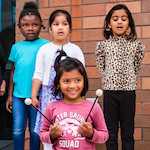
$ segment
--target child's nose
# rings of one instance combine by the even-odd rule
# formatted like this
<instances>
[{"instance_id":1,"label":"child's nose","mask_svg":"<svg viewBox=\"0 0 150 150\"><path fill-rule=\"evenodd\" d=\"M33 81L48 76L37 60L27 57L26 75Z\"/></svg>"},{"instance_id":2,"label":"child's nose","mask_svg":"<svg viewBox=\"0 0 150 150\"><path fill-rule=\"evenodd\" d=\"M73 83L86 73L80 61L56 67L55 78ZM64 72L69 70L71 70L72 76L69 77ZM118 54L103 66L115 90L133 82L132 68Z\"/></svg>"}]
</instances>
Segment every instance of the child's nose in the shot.
<instances>
[{"instance_id":1,"label":"child's nose","mask_svg":"<svg viewBox=\"0 0 150 150\"><path fill-rule=\"evenodd\" d=\"M74 88L76 86L75 83L76 82L71 82L69 86L70 88Z\"/></svg>"},{"instance_id":2,"label":"child's nose","mask_svg":"<svg viewBox=\"0 0 150 150\"><path fill-rule=\"evenodd\" d=\"M33 30L33 26L29 26L28 30L29 28L29 30Z\"/></svg>"},{"instance_id":3,"label":"child's nose","mask_svg":"<svg viewBox=\"0 0 150 150\"><path fill-rule=\"evenodd\" d=\"M122 19L120 17L118 20L118 23L122 23Z\"/></svg>"},{"instance_id":4,"label":"child's nose","mask_svg":"<svg viewBox=\"0 0 150 150\"><path fill-rule=\"evenodd\" d=\"M63 25L61 23L59 26L59 29L62 29Z\"/></svg>"}]
</instances>

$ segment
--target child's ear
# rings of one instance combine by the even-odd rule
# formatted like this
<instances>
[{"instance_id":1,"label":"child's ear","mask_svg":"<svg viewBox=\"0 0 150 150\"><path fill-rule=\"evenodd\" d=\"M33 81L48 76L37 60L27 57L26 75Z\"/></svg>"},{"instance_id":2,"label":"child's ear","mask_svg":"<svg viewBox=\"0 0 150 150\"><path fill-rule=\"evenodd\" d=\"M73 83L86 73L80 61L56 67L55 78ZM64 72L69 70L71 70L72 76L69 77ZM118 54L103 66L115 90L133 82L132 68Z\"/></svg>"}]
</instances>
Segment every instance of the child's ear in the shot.
<instances>
[{"instance_id":1,"label":"child's ear","mask_svg":"<svg viewBox=\"0 0 150 150\"><path fill-rule=\"evenodd\" d=\"M111 28L111 24L109 22L108 26L110 30Z\"/></svg>"},{"instance_id":2,"label":"child's ear","mask_svg":"<svg viewBox=\"0 0 150 150\"><path fill-rule=\"evenodd\" d=\"M60 85L58 83L57 87L60 88Z\"/></svg>"},{"instance_id":3,"label":"child's ear","mask_svg":"<svg viewBox=\"0 0 150 150\"><path fill-rule=\"evenodd\" d=\"M49 31L50 35L52 35L52 31L51 27L49 27Z\"/></svg>"}]
</instances>

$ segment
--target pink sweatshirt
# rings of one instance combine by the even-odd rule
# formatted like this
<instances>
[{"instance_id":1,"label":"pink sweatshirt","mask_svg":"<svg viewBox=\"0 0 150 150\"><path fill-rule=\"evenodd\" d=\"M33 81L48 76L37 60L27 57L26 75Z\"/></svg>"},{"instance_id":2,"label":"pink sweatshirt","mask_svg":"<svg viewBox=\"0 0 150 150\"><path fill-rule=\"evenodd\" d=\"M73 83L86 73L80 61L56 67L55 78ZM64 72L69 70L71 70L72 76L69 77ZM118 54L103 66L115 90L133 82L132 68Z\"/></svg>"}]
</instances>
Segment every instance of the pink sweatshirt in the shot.
<instances>
[{"instance_id":1,"label":"pink sweatshirt","mask_svg":"<svg viewBox=\"0 0 150 150\"><path fill-rule=\"evenodd\" d=\"M50 123L43 117L42 123L42 127L40 133L40 138L42 142L48 143L52 143L54 147L53 148L53 149L60 150L95 150L95 146L94 143L103 143L107 141L109 135L108 132L105 122L104 118L103 113L98 103L95 104L93 109L87 121L93 125L94 131L93 138L90 140L85 137L82 137L77 131L78 126L81 124L82 120L85 120L88 115L93 104L93 102L86 100L84 103L80 104L74 104L76 105L66 103L61 100L57 101L49 104L46 109L44 113L44 114L51 122L59 124L60 126L63 130L63 135L56 140L53 144L50 138L49 127L50 127Z\"/></svg>"}]
</instances>

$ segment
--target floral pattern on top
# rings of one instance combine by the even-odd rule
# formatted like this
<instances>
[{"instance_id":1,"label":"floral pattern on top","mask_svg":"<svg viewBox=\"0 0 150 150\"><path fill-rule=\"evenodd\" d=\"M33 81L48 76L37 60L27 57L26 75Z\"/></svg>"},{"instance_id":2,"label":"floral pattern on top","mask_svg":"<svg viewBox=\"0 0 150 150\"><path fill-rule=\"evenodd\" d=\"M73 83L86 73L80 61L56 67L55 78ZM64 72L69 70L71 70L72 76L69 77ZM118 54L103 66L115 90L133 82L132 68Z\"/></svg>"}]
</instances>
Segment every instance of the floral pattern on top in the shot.
<instances>
[{"instance_id":1,"label":"floral pattern on top","mask_svg":"<svg viewBox=\"0 0 150 150\"><path fill-rule=\"evenodd\" d=\"M53 64L50 69L50 78L48 86L44 85L43 84L41 92L40 94L39 101L41 108L38 108L40 112L42 112L43 115L44 113L44 112L48 104L53 102L57 100L56 99L54 95L52 90L54 83L54 81L56 74L54 67L54 63L56 58L59 54L59 52L57 52L54 57L53 62ZM36 124L35 122L35 127L34 131L39 135L40 134L40 130L42 125L42 120L43 116L38 112L37 111ZM61 99L64 97L61 95L57 95L57 99Z\"/></svg>"}]
</instances>

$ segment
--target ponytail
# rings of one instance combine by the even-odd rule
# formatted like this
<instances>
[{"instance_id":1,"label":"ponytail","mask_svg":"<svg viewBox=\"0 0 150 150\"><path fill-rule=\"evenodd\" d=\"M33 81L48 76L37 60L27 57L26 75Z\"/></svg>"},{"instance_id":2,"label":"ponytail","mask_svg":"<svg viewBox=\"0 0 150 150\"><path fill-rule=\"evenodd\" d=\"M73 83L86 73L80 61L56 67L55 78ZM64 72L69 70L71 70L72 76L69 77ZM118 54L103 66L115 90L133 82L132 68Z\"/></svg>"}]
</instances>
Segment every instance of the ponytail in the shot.
<instances>
[{"instance_id":1,"label":"ponytail","mask_svg":"<svg viewBox=\"0 0 150 150\"><path fill-rule=\"evenodd\" d=\"M59 65L62 60L63 55L64 56L68 57L66 53L65 52L64 50L63 52L63 46L61 51L60 49L60 54L56 57L54 67L55 71L57 72ZM58 52L59 52L59 51L58 50Z\"/></svg>"}]
</instances>

